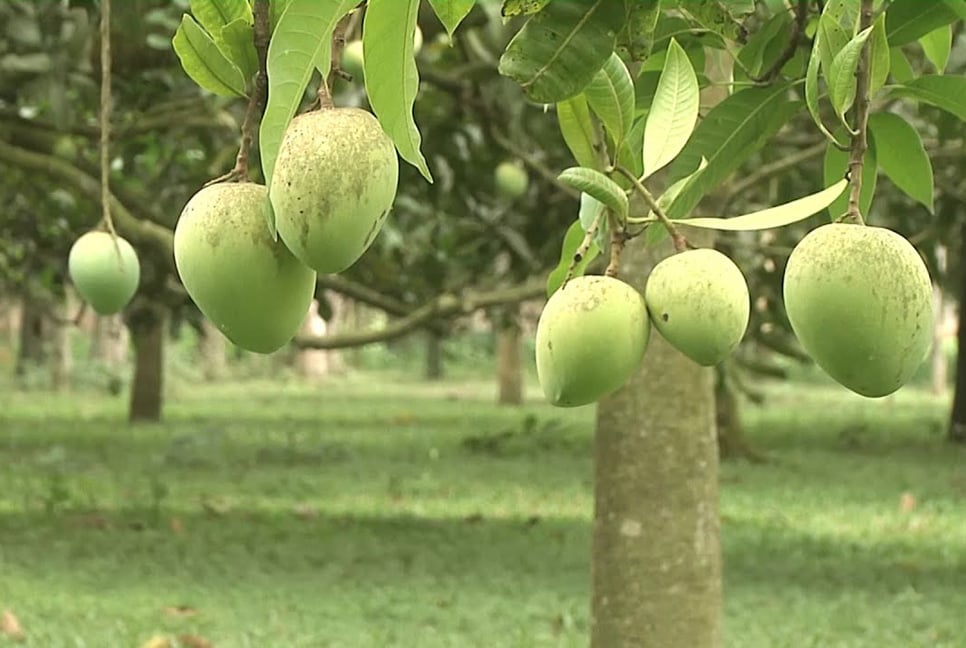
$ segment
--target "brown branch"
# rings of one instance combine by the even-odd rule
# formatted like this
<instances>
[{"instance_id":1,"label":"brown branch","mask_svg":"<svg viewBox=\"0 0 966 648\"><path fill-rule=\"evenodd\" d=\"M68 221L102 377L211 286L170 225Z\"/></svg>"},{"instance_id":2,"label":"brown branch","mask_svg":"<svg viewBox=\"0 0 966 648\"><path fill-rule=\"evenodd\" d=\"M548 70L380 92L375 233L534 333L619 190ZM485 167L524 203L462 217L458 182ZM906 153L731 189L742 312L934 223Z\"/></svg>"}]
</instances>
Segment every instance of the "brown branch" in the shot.
<instances>
[{"instance_id":1,"label":"brown branch","mask_svg":"<svg viewBox=\"0 0 966 648\"><path fill-rule=\"evenodd\" d=\"M626 230L622 227L615 227L612 222L612 228L610 242L610 259L607 267L605 271L605 275L611 277L618 277L620 270L621 257L626 243L630 238Z\"/></svg>"},{"instance_id":2,"label":"brown branch","mask_svg":"<svg viewBox=\"0 0 966 648\"><path fill-rule=\"evenodd\" d=\"M753 172L743 177L726 188L727 192L723 201L724 205L728 205L736 196L748 190L773 176L781 173L813 158L823 155L826 149L826 143L824 140L820 142L770 163L763 165Z\"/></svg>"},{"instance_id":3,"label":"brown branch","mask_svg":"<svg viewBox=\"0 0 966 648\"><path fill-rule=\"evenodd\" d=\"M626 177L631 181L634 188L644 200L671 237L674 247L677 252L682 252L688 248L688 244L687 240L678 230L650 192L641 182L636 175L626 168L621 166L618 166L614 169Z\"/></svg>"},{"instance_id":4,"label":"brown branch","mask_svg":"<svg viewBox=\"0 0 966 648\"><path fill-rule=\"evenodd\" d=\"M867 128L870 102L869 95L871 37L863 44L856 72L855 121L855 130L852 136L849 163L849 179L851 187L847 211L843 218L864 225L864 220L860 210L864 156L867 150ZM866 30L872 25L874 6L874 0L861 0L859 32Z\"/></svg>"},{"instance_id":5,"label":"brown branch","mask_svg":"<svg viewBox=\"0 0 966 648\"><path fill-rule=\"evenodd\" d=\"M428 322L437 319L469 314L483 308L521 302L541 297L545 294L545 286L542 280L520 286L475 294L471 293L460 296L445 294L414 310L404 317L391 322L385 327L380 329L317 337L299 336L293 341L298 348L329 349L358 347L399 338L423 326Z\"/></svg>"},{"instance_id":6,"label":"brown branch","mask_svg":"<svg viewBox=\"0 0 966 648\"><path fill-rule=\"evenodd\" d=\"M577 248L569 264L566 275L561 285L562 289L573 277L577 266L585 257L590 247L604 217L607 211L606 209L600 209L589 227L585 230L585 234L580 244Z\"/></svg>"},{"instance_id":7,"label":"brown branch","mask_svg":"<svg viewBox=\"0 0 966 648\"><path fill-rule=\"evenodd\" d=\"M347 75L341 70L341 61L346 42L347 34L354 17L357 12L351 12L340 19L333 30L331 50L331 60L330 69L327 76L324 80L324 84L327 88L331 88L337 78L343 78Z\"/></svg>"},{"instance_id":8,"label":"brown branch","mask_svg":"<svg viewBox=\"0 0 966 648\"><path fill-rule=\"evenodd\" d=\"M795 21L793 25L793 30L786 47L770 68L756 77L751 77L756 83L765 84L772 82L778 75L783 67L793 58L804 34L807 20L809 0L799 0L795 9Z\"/></svg>"}]
</instances>

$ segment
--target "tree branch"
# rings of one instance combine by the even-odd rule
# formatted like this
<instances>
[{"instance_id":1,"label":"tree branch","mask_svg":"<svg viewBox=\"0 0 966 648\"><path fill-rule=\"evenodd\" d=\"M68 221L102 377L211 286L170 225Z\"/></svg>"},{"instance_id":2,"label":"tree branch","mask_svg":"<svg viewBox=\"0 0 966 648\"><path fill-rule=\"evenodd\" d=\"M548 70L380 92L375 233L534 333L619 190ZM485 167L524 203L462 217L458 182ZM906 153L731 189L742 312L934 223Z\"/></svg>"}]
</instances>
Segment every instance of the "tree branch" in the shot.
<instances>
[{"instance_id":1,"label":"tree branch","mask_svg":"<svg viewBox=\"0 0 966 648\"><path fill-rule=\"evenodd\" d=\"M860 210L864 156L867 150L867 128L870 102L869 97L871 39L867 39L862 48L856 74L855 119L855 131L852 137L849 164L849 179L851 187L847 212L843 218L864 225L864 220ZM859 32L864 31L872 25L874 6L874 0L862 0L860 12Z\"/></svg>"},{"instance_id":2,"label":"tree branch","mask_svg":"<svg viewBox=\"0 0 966 648\"><path fill-rule=\"evenodd\" d=\"M541 297L545 294L545 285L541 280L515 287L474 294L470 293L460 297L450 294L445 294L414 310L405 316L390 323L382 329L316 337L302 336L295 338L294 343L298 348L329 349L358 347L399 338L435 319L468 314L483 308L520 302Z\"/></svg>"},{"instance_id":3,"label":"tree branch","mask_svg":"<svg viewBox=\"0 0 966 648\"><path fill-rule=\"evenodd\" d=\"M634 173L622 166L619 166L614 169L629 179L632 183L633 187L644 200L671 237L675 250L679 252L686 250L688 246L687 240L677 229L651 193L641 182Z\"/></svg>"},{"instance_id":4,"label":"tree branch","mask_svg":"<svg viewBox=\"0 0 966 648\"><path fill-rule=\"evenodd\" d=\"M744 192L770 178L811 159L823 155L827 146L824 140L809 147L785 156L778 160L761 166L754 172L744 176L739 180L726 187L727 191L723 201L725 205L730 204L734 197Z\"/></svg>"},{"instance_id":5,"label":"tree branch","mask_svg":"<svg viewBox=\"0 0 966 648\"><path fill-rule=\"evenodd\" d=\"M795 20L792 33L785 48L777 59L770 68L756 77L752 77L752 80L758 83L765 84L770 83L780 73L782 68L793 58L804 33L808 14L808 8L809 0L799 0L794 11L795 15Z\"/></svg>"}]
</instances>

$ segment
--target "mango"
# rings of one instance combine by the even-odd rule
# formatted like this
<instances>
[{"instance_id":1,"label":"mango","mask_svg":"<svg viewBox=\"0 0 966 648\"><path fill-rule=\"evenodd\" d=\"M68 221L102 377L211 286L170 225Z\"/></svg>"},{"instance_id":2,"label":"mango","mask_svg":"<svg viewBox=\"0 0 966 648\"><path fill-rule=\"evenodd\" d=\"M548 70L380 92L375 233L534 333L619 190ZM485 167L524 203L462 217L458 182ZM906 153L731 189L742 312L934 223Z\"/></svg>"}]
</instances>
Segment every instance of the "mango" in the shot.
<instances>
[{"instance_id":1,"label":"mango","mask_svg":"<svg viewBox=\"0 0 966 648\"><path fill-rule=\"evenodd\" d=\"M140 266L137 254L128 241L118 235L115 239L106 231L90 231L78 238L72 246L68 258L68 272L78 293L98 314L107 315L119 312L130 302L136 292L140 278Z\"/></svg>"},{"instance_id":2,"label":"mango","mask_svg":"<svg viewBox=\"0 0 966 648\"><path fill-rule=\"evenodd\" d=\"M339 273L355 263L369 247L382 227L395 198L398 182L398 162L394 145L372 113L356 108L329 108L302 114L292 120L281 143L270 188L270 200L275 212L277 231L283 242L301 262L320 273Z\"/></svg>"},{"instance_id":3,"label":"mango","mask_svg":"<svg viewBox=\"0 0 966 648\"><path fill-rule=\"evenodd\" d=\"M703 366L713 366L727 357L739 344L747 328L750 312L750 297L746 280L737 265L725 255L715 249L693 249L673 255L659 262L648 277L644 296L653 325L672 346L695 362Z\"/></svg>"},{"instance_id":4,"label":"mango","mask_svg":"<svg viewBox=\"0 0 966 648\"><path fill-rule=\"evenodd\" d=\"M636 289L617 279L604 276L585 276L572 279L550 297L539 318L536 334L536 363L538 378L547 400L557 407L574 407L592 403L621 387L640 366L649 340L650 330L644 299Z\"/></svg>"},{"instance_id":5,"label":"mango","mask_svg":"<svg viewBox=\"0 0 966 648\"><path fill-rule=\"evenodd\" d=\"M494 174L496 187L501 196L512 200L520 197L526 193L529 185L529 179L526 171L519 162L504 161L497 165Z\"/></svg>"},{"instance_id":6,"label":"mango","mask_svg":"<svg viewBox=\"0 0 966 648\"><path fill-rule=\"evenodd\" d=\"M341 63L341 68L352 76L353 80L364 83L364 56L363 41L359 38L346 43L343 52ZM414 30L413 43L413 56L417 56L423 47L424 38L421 30L417 25Z\"/></svg>"},{"instance_id":7,"label":"mango","mask_svg":"<svg viewBox=\"0 0 966 648\"><path fill-rule=\"evenodd\" d=\"M200 310L228 339L241 348L258 353L270 353L280 348L293 338L307 313L314 294L316 274L298 261L282 243L273 240L265 220L268 199L265 186L253 183L220 183L203 188L188 201L179 218L174 235L174 250L176 266L184 287Z\"/></svg>"},{"instance_id":8,"label":"mango","mask_svg":"<svg viewBox=\"0 0 966 648\"><path fill-rule=\"evenodd\" d=\"M914 247L902 236L886 228L846 224L828 224L811 231L795 247L789 258L784 275L783 290L786 311L793 330L805 350L830 377L854 392L872 398L885 396L897 390L911 378L925 358L930 346L933 330L932 286L926 266Z\"/></svg>"}]
</instances>

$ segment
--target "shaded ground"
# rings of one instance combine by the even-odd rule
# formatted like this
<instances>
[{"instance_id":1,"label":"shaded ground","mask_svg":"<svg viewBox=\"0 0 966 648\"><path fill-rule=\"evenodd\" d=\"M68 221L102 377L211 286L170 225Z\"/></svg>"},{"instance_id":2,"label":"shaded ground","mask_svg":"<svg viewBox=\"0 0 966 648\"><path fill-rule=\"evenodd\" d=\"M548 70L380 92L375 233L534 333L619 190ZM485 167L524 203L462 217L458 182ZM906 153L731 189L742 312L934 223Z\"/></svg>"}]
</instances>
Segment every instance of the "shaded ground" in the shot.
<instances>
[{"instance_id":1,"label":"shaded ground","mask_svg":"<svg viewBox=\"0 0 966 648\"><path fill-rule=\"evenodd\" d=\"M136 646L155 634L197 633L219 646L586 646L591 497L591 410L559 411L537 404L519 410L492 407L490 385L394 386L366 375L318 388L262 383L174 389L165 425L130 428L123 424L123 400L0 393L0 607L14 610L35 646ZM911 393L890 401L863 401L832 390L786 388L776 392L765 409L747 409L750 438L774 460L762 466L726 465L723 471L722 515L726 573L726 627L729 646L966 646L966 453L942 443L944 403Z\"/></svg>"}]
</instances>

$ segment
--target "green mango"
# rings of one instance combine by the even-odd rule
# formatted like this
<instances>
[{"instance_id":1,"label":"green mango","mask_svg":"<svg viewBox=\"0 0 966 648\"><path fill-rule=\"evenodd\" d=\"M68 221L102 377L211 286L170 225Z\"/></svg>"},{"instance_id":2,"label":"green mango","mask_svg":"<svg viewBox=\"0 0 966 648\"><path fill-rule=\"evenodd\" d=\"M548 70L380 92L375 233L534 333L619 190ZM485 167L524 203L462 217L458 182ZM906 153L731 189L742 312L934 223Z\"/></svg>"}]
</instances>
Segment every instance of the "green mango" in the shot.
<instances>
[{"instance_id":1,"label":"green mango","mask_svg":"<svg viewBox=\"0 0 966 648\"><path fill-rule=\"evenodd\" d=\"M747 328L750 312L750 298L747 283L742 273L735 263L721 252L711 249L695 249L676 254L661 261L653 269L647 280L644 296L653 325L673 347L702 366L713 366L727 357L739 344Z\"/></svg>"},{"instance_id":2,"label":"green mango","mask_svg":"<svg viewBox=\"0 0 966 648\"><path fill-rule=\"evenodd\" d=\"M320 273L339 273L355 263L369 247L382 227L395 198L398 182L398 161L394 145L372 113L356 108L329 108L302 114L293 119L284 136L276 161L270 191L279 236L292 253L306 265Z\"/></svg>"},{"instance_id":3,"label":"green mango","mask_svg":"<svg viewBox=\"0 0 966 648\"><path fill-rule=\"evenodd\" d=\"M71 247L68 260L68 272L78 293L98 314L107 315L119 312L130 302L137 290L140 278L140 266L137 254L128 241L118 235L115 239L106 231L91 231L79 237Z\"/></svg>"},{"instance_id":4,"label":"green mango","mask_svg":"<svg viewBox=\"0 0 966 648\"><path fill-rule=\"evenodd\" d=\"M518 198L526 193L529 185L529 179L526 171L520 162L503 161L497 166L494 173L496 186L499 193L504 197L512 200Z\"/></svg>"},{"instance_id":5,"label":"green mango","mask_svg":"<svg viewBox=\"0 0 966 648\"><path fill-rule=\"evenodd\" d=\"M850 390L867 397L882 397L896 391L912 377L929 352L933 331L932 285L925 264L913 246L902 236L885 228L846 224L828 224L813 230L798 243L789 258L784 275L783 291L786 311L793 330L805 350L828 375Z\"/></svg>"},{"instance_id":6,"label":"green mango","mask_svg":"<svg viewBox=\"0 0 966 648\"><path fill-rule=\"evenodd\" d=\"M649 340L650 326L643 297L631 286L617 279L604 276L582 276L571 280L551 296L541 314L536 331L536 363L538 378L547 400L557 407L574 407L592 403L621 387L640 366Z\"/></svg>"},{"instance_id":7,"label":"green mango","mask_svg":"<svg viewBox=\"0 0 966 648\"><path fill-rule=\"evenodd\" d=\"M270 353L280 348L293 338L307 313L315 292L316 274L298 261L282 243L272 239L263 214L268 200L265 186L252 183L219 183L203 188L190 199L181 214L174 233L174 251L176 266L184 287L201 311L228 339L241 348L258 353Z\"/></svg>"}]
</instances>

